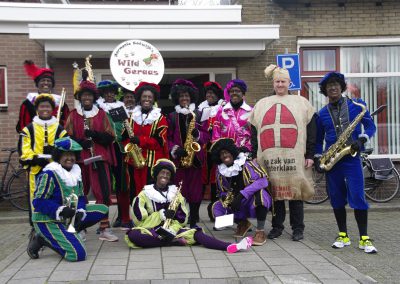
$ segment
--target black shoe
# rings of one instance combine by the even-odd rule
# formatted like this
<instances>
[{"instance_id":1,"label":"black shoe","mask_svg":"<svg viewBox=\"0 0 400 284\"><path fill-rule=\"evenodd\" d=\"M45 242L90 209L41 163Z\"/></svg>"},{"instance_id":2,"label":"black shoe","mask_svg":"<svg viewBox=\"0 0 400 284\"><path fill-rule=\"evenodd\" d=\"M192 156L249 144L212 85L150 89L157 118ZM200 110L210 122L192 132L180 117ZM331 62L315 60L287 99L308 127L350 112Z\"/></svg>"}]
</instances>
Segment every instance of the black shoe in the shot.
<instances>
[{"instance_id":1,"label":"black shoe","mask_svg":"<svg viewBox=\"0 0 400 284\"><path fill-rule=\"evenodd\" d=\"M209 203L207 207L207 210L208 216L211 222L215 222L215 218L214 218L212 210L213 204L214 203Z\"/></svg>"},{"instance_id":2,"label":"black shoe","mask_svg":"<svg viewBox=\"0 0 400 284\"><path fill-rule=\"evenodd\" d=\"M27 252L30 258L33 259L38 259L39 257L39 252L40 250L43 246L40 238L42 238L37 234L35 234L33 238L30 241L27 248Z\"/></svg>"},{"instance_id":3,"label":"black shoe","mask_svg":"<svg viewBox=\"0 0 400 284\"><path fill-rule=\"evenodd\" d=\"M303 239L304 238L303 233L303 231L301 230L295 230L293 231L292 240L295 241L299 241Z\"/></svg>"},{"instance_id":4,"label":"black shoe","mask_svg":"<svg viewBox=\"0 0 400 284\"><path fill-rule=\"evenodd\" d=\"M282 235L282 230L275 228L274 228L268 233L267 238L270 239L275 239Z\"/></svg>"},{"instance_id":5,"label":"black shoe","mask_svg":"<svg viewBox=\"0 0 400 284\"><path fill-rule=\"evenodd\" d=\"M121 227L122 221L120 218L117 218L114 222L112 226L112 227L116 228L117 227Z\"/></svg>"}]
</instances>

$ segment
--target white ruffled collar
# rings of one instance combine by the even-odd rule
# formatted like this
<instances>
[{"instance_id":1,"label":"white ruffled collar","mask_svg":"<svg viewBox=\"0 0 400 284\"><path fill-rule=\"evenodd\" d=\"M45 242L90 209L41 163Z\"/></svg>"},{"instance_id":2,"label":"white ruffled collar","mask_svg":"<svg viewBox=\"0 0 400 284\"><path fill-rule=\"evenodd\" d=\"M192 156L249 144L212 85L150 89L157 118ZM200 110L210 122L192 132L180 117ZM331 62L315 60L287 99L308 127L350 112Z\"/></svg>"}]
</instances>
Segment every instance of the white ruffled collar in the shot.
<instances>
[{"instance_id":1,"label":"white ruffled collar","mask_svg":"<svg viewBox=\"0 0 400 284\"><path fill-rule=\"evenodd\" d=\"M158 203L164 203L171 202L175 197L177 193L177 186L173 185L168 186L168 189L167 198L166 198L158 191L154 188L154 184L150 184L152 185L148 185L144 186L143 190L145 195L151 200Z\"/></svg>"},{"instance_id":2,"label":"white ruffled collar","mask_svg":"<svg viewBox=\"0 0 400 284\"><path fill-rule=\"evenodd\" d=\"M38 117L40 116L36 116L33 118L33 122L41 126L45 126L46 123L47 125L48 126L53 125L53 124L58 122L56 118L53 116L52 115L51 119L47 120L43 120Z\"/></svg>"},{"instance_id":3,"label":"white ruffled collar","mask_svg":"<svg viewBox=\"0 0 400 284\"><path fill-rule=\"evenodd\" d=\"M54 162L50 162L43 170L43 171L50 170L55 172L63 181L67 186L75 186L79 183L78 182L82 181L81 172L81 168L76 164L73 165L72 170L68 171L62 167L60 163Z\"/></svg>"},{"instance_id":4,"label":"white ruffled collar","mask_svg":"<svg viewBox=\"0 0 400 284\"><path fill-rule=\"evenodd\" d=\"M161 114L161 109L159 108L153 107L153 108L148 114L144 114L143 115L141 106L136 106L133 111L132 114L132 118L137 124L142 125L149 125L160 118Z\"/></svg>"},{"instance_id":5,"label":"white ruffled collar","mask_svg":"<svg viewBox=\"0 0 400 284\"><path fill-rule=\"evenodd\" d=\"M110 103L105 102L104 98L100 97L96 102L100 108L104 110L104 111L108 113L109 111L109 110L117 108L122 106L123 107L125 108L124 103L120 101L117 101Z\"/></svg>"},{"instance_id":6,"label":"white ruffled collar","mask_svg":"<svg viewBox=\"0 0 400 284\"><path fill-rule=\"evenodd\" d=\"M36 98L39 94L37 93L28 93L26 98L33 104ZM55 105L58 106L60 102L61 98L61 96L56 94L51 94L53 98L55 101Z\"/></svg>"},{"instance_id":7,"label":"white ruffled collar","mask_svg":"<svg viewBox=\"0 0 400 284\"><path fill-rule=\"evenodd\" d=\"M97 115L99 111L99 108L95 105L93 105L92 109L89 111L84 110L80 104L76 109L78 114L87 118L91 118Z\"/></svg>"},{"instance_id":8,"label":"white ruffled collar","mask_svg":"<svg viewBox=\"0 0 400 284\"><path fill-rule=\"evenodd\" d=\"M247 111L251 111L253 109L244 101L243 100L243 104L239 107ZM230 102L228 102L223 108L224 110L228 109L232 109L233 108Z\"/></svg>"},{"instance_id":9,"label":"white ruffled collar","mask_svg":"<svg viewBox=\"0 0 400 284\"><path fill-rule=\"evenodd\" d=\"M179 113L186 115L195 110L195 105L196 104L192 103L189 105L189 109L185 108L183 108L179 105L176 105L175 108L176 112Z\"/></svg>"},{"instance_id":10,"label":"white ruffled collar","mask_svg":"<svg viewBox=\"0 0 400 284\"><path fill-rule=\"evenodd\" d=\"M218 169L220 174L226 177L230 177L238 175L246 161L246 157L244 153L240 153L236 159L235 160L232 166L227 166L223 163L222 162L219 166L218 164Z\"/></svg>"},{"instance_id":11,"label":"white ruffled collar","mask_svg":"<svg viewBox=\"0 0 400 284\"><path fill-rule=\"evenodd\" d=\"M209 106L209 104L207 100L203 101L198 107L199 111L203 112L202 113L201 122L209 119L215 117L218 111L218 110L224 101L225 100L220 99L217 104L213 106Z\"/></svg>"}]
</instances>

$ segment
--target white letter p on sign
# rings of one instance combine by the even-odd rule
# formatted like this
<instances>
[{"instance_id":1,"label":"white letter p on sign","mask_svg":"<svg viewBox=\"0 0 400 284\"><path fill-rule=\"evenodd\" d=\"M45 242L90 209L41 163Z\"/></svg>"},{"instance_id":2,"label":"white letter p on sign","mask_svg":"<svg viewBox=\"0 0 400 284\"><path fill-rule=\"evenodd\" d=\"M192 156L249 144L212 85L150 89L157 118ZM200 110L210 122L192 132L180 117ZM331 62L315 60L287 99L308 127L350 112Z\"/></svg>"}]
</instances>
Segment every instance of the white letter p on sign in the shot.
<instances>
[{"instance_id":1,"label":"white letter p on sign","mask_svg":"<svg viewBox=\"0 0 400 284\"><path fill-rule=\"evenodd\" d=\"M291 58L285 57L287 58L282 58L282 66L283 64L282 68L284 68L288 69L293 68L295 63L293 59Z\"/></svg>"}]
</instances>

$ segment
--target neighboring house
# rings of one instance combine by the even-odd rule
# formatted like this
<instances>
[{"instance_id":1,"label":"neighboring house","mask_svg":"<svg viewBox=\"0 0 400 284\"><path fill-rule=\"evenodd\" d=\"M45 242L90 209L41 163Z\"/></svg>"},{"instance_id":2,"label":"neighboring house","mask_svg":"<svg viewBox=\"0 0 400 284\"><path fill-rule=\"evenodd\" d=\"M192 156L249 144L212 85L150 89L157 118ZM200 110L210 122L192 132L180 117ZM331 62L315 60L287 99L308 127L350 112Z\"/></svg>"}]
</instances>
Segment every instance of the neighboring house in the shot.
<instances>
[{"instance_id":1,"label":"neighboring house","mask_svg":"<svg viewBox=\"0 0 400 284\"><path fill-rule=\"evenodd\" d=\"M72 62L77 61L81 67L85 57L91 53L93 57L92 63L97 80L110 78L109 59L112 50L121 42L130 39L141 39L149 42L159 49L164 58L166 70L161 84L162 90L161 106L168 106L168 90L172 81L178 77L184 77L193 81L199 86L206 80L215 80L223 84L235 77L245 80L249 87L246 99L252 105L260 98L271 93L271 84L264 78L263 71L265 66L276 61L276 54L300 52L303 88L300 94L308 98L318 110L325 102L323 96L318 93L318 80L328 71L336 70L346 74L354 95L362 97L372 110L381 104L387 104L389 108L376 118L378 132L373 141L376 153L400 157L400 129L395 126L400 124L400 28L400 2L395 0L235 0L210 0L209 3L219 5L205 6L205 0L149 0L145 1L133 0L105 1L54 0L50 1L0 1L0 127L3 131L0 140L2 146L16 146L15 126L19 106L27 92L34 89L33 83L24 73L22 64L25 59L32 59L39 65L47 64L56 71L56 93L65 87L69 96L67 101L72 108Z\"/></svg>"}]
</instances>

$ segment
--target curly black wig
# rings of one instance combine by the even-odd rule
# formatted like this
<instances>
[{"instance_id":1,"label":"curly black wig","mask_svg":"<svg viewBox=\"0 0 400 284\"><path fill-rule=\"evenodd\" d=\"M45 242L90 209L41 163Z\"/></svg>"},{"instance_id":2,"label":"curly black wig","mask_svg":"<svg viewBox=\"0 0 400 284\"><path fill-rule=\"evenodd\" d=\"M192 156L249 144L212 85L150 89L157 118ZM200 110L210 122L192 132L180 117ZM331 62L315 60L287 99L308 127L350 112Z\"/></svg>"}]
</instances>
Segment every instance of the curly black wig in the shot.
<instances>
[{"instance_id":1,"label":"curly black wig","mask_svg":"<svg viewBox=\"0 0 400 284\"><path fill-rule=\"evenodd\" d=\"M153 94L154 100L155 103L159 98L160 94L159 92L154 86L150 85L145 85L136 90L135 95L135 99L138 105L139 104L140 104L141 97L144 91L149 91Z\"/></svg>"},{"instance_id":2,"label":"curly black wig","mask_svg":"<svg viewBox=\"0 0 400 284\"><path fill-rule=\"evenodd\" d=\"M225 150L231 153L234 161L237 158L239 154L239 150L232 139L230 138L220 138L213 143L210 149L212 161L218 165L223 163L220 158L220 151Z\"/></svg>"},{"instance_id":3,"label":"curly black wig","mask_svg":"<svg viewBox=\"0 0 400 284\"><path fill-rule=\"evenodd\" d=\"M42 94L38 96L37 96L34 102L35 109L37 109L40 103L45 102L49 102L52 107L52 109L55 109L55 102L51 95L46 95Z\"/></svg>"},{"instance_id":4,"label":"curly black wig","mask_svg":"<svg viewBox=\"0 0 400 284\"><path fill-rule=\"evenodd\" d=\"M79 161L81 156L79 151L63 151L59 149L55 148L54 148L52 152L52 158L55 162L59 163L60 160L62 155L65 153L70 152L74 153L76 158L76 161Z\"/></svg>"},{"instance_id":5,"label":"curly black wig","mask_svg":"<svg viewBox=\"0 0 400 284\"><path fill-rule=\"evenodd\" d=\"M182 80L181 81L189 82L192 86L188 84L184 83L175 83L179 80L173 83L171 90L171 97L174 104L177 105L179 104L179 98L180 94L187 92L190 96L190 103L197 103L198 97L198 91L197 89L190 81Z\"/></svg>"},{"instance_id":6,"label":"curly black wig","mask_svg":"<svg viewBox=\"0 0 400 284\"><path fill-rule=\"evenodd\" d=\"M329 73L321 80L319 84L320 88L320 93L324 95L325 96L327 96L327 92L326 87L329 83L334 83L336 82L340 84L341 88L341 93L342 93L347 89L347 85L346 83L343 75L339 73L335 72L330 72L332 73Z\"/></svg>"}]
</instances>

